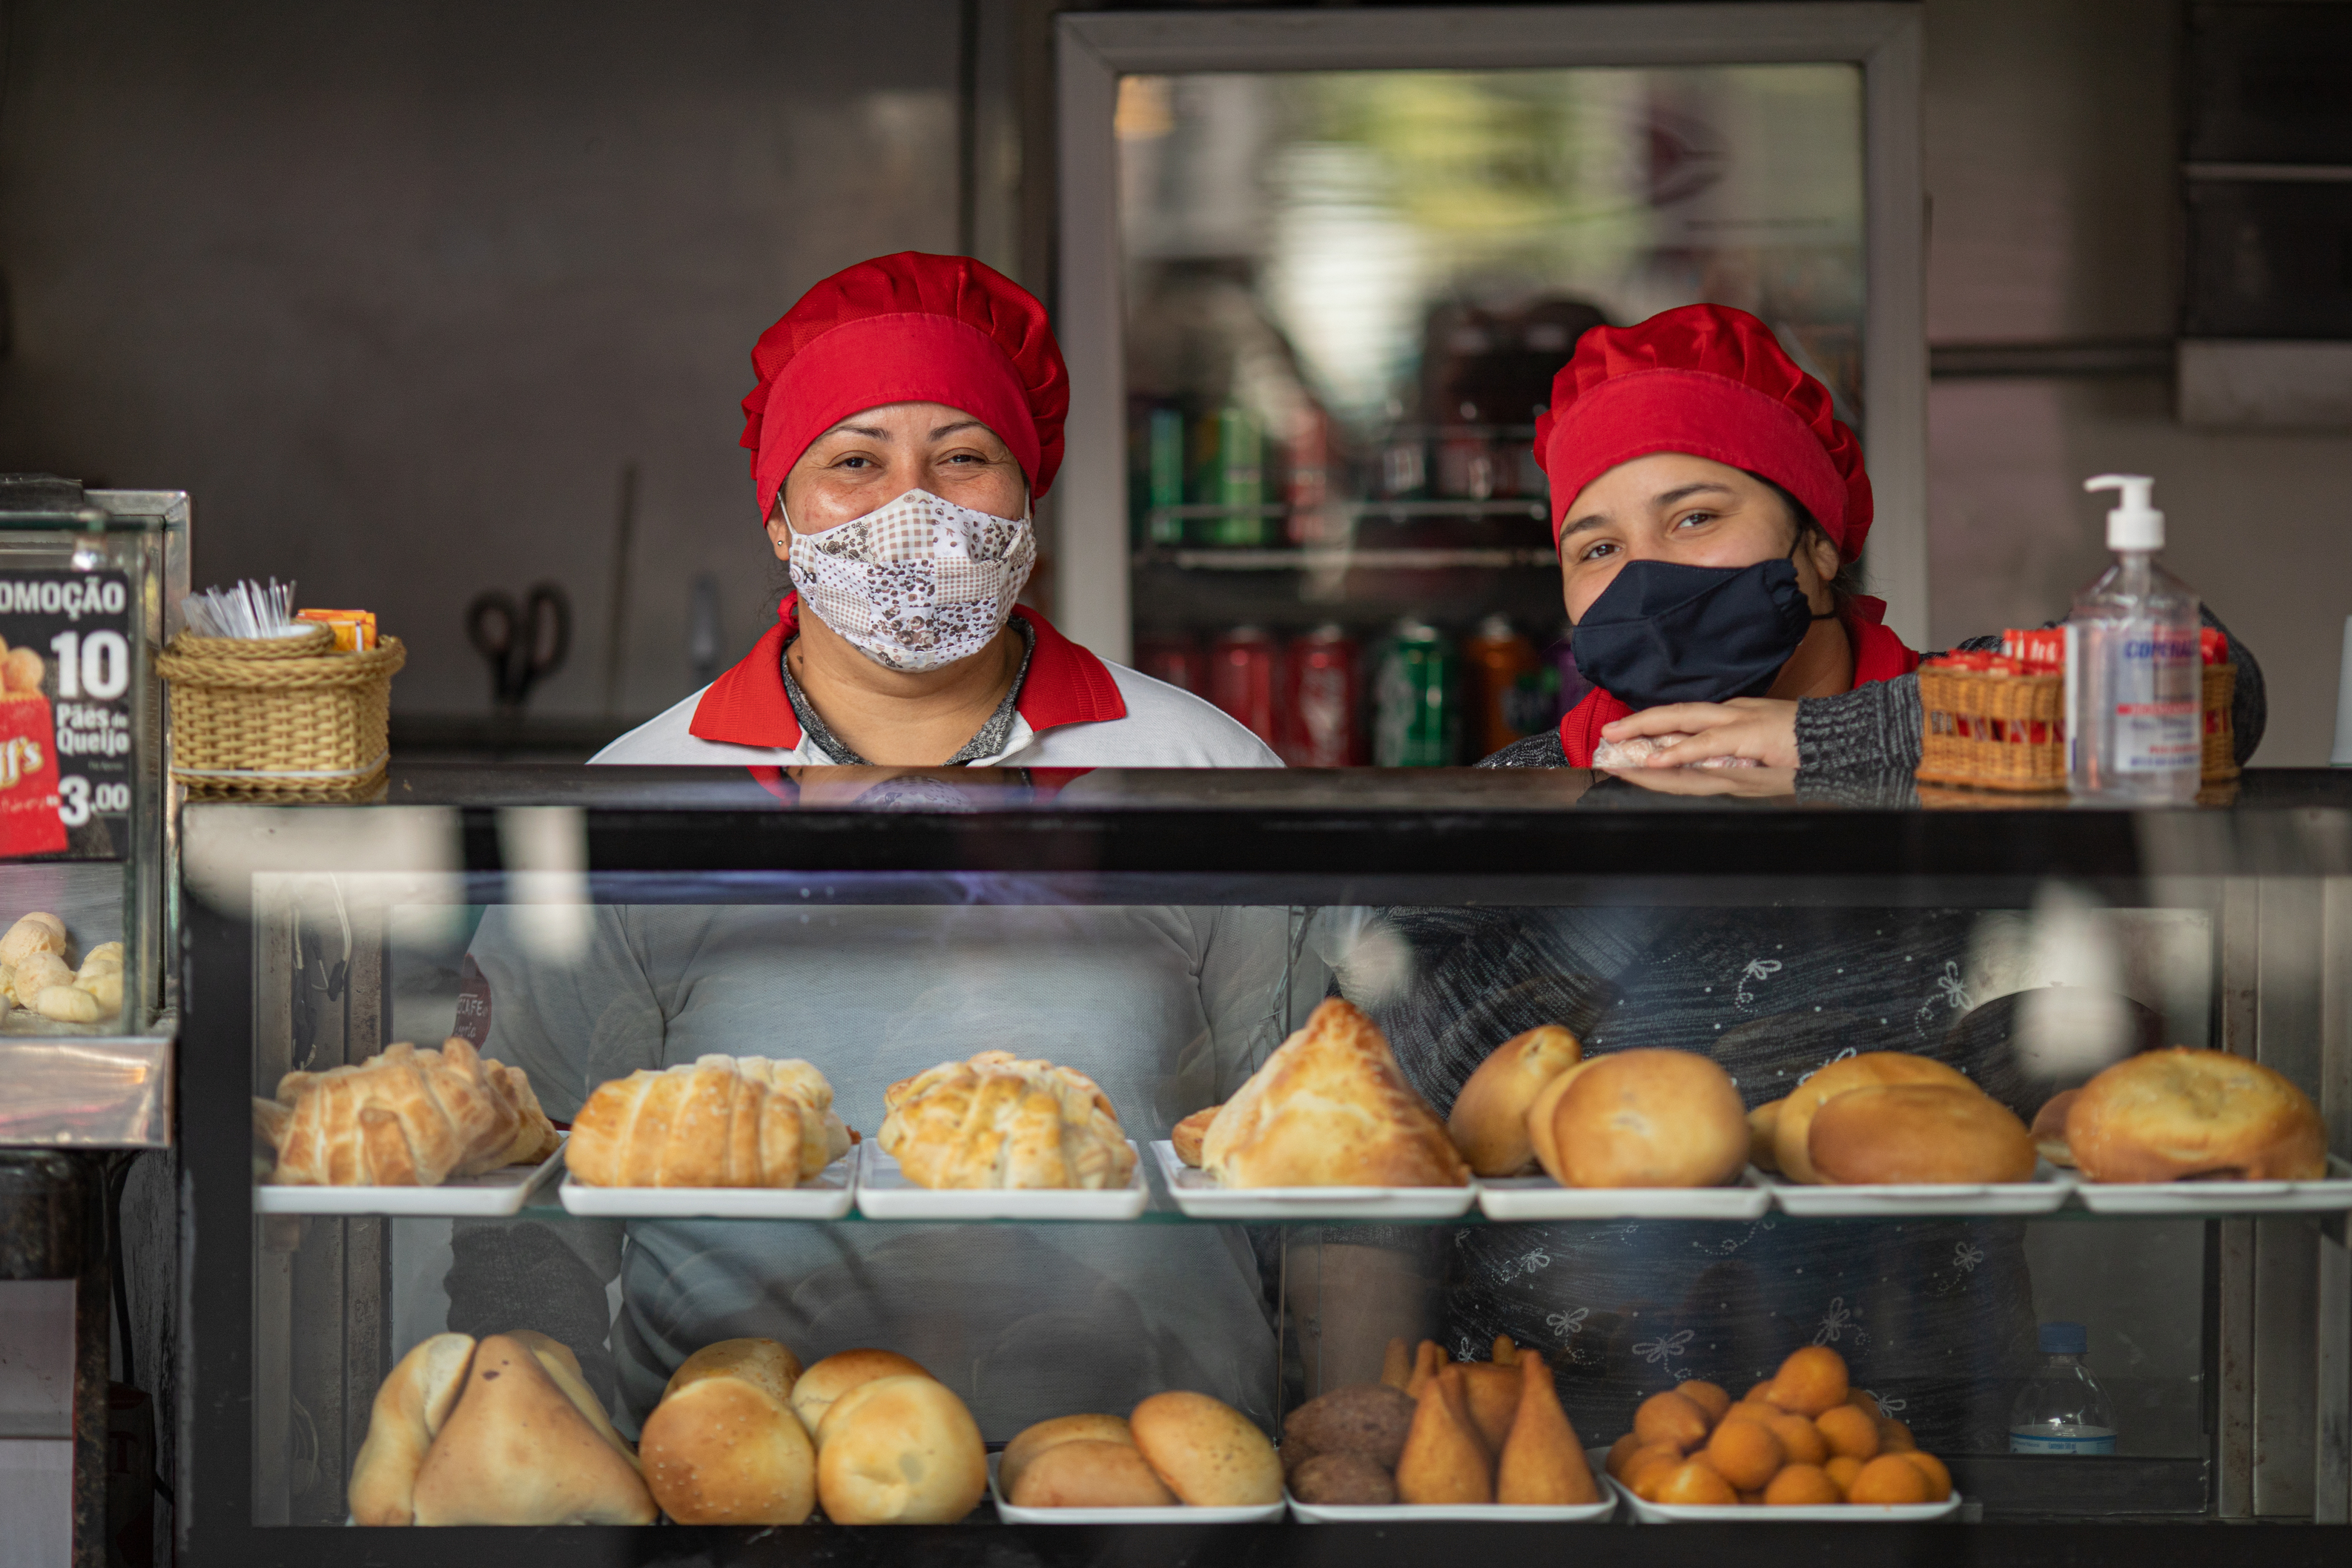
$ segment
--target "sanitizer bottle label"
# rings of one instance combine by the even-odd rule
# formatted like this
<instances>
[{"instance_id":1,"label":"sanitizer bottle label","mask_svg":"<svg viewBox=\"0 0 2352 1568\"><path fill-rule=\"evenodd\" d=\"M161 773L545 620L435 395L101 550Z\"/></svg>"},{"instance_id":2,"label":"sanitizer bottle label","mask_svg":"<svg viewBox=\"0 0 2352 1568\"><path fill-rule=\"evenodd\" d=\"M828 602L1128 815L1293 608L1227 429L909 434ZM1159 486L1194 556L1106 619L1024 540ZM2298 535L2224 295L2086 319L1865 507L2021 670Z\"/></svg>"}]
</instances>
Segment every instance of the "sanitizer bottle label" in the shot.
<instances>
[{"instance_id":1,"label":"sanitizer bottle label","mask_svg":"<svg viewBox=\"0 0 2352 1568\"><path fill-rule=\"evenodd\" d=\"M2200 711L2197 687L2200 672L2200 651L2197 638L2146 621L2118 629L2114 670L2114 769L2122 774L2169 773L2199 766L2201 752Z\"/></svg>"}]
</instances>

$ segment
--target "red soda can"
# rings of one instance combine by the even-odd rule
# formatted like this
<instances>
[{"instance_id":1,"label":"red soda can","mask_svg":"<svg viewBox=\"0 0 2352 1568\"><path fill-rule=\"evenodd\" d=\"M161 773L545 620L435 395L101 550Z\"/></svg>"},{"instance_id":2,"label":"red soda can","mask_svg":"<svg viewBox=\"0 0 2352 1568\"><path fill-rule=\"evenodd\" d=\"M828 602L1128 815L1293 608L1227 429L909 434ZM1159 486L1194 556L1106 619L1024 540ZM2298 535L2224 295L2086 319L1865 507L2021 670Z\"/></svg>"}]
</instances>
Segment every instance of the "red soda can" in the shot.
<instances>
[{"instance_id":1,"label":"red soda can","mask_svg":"<svg viewBox=\"0 0 2352 1568\"><path fill-rule=\"evenodd\" d=\"M1134 649L1134 667L1143 674L1196 695L1205 695L1208 684L1208 661L1200 643L1188 637L1139 639Z\"/></svg>"},{"instance_id":2,"label":"red soda can","mask_svg":"<svg viewBox=\"0 0 2352 1568\"><path fill-rule=\"evenodd\" d=\"M1219 637L1211 647L1207 698L1272 747L1280 744L1280 650L1274 638L1261 627L1238 625Z\"/></svg>"},{"instance_id":3,"label":"red soda can","mask_svg":"<svg viewBox=\"0 0 2352 1568\"><path fill-rule=\"evenodd\" d=\"M1294 639L1288 646L1286 674L1285 741L1279 747L1290 766L1325 768L1360 766L1363 761L1360 648L1338 623L1328 623Z\"/></svg>"}]
</instances>

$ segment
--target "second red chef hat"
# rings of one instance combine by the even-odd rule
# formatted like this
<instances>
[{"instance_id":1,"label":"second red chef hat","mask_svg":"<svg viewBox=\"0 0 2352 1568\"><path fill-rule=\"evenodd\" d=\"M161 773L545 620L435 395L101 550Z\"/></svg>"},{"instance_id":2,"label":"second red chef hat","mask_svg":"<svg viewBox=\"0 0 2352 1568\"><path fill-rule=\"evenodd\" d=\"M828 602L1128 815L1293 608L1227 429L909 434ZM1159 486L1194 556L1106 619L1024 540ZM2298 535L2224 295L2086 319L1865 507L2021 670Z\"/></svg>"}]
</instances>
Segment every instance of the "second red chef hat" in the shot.
<instances>
[{"instance_id":1,"label":"second red chef hat","mask_svg":"<svg viewBox=\"0 0 2352 1568\"><path fill-rule=\"evenodd\" d=\"M905 252L860 262L818 283L759 339L751 354L759 385L741 402L747 423L740 444L753 452L752 471L761 517L768 517L785 476L813 440L850 414L894 402L931 402L957 408L986 423L1009 446L1028 479L1033 500L1047 492L1060 463L1068 396L1067 373L1043 306L1031 294L985 265L968 257Z\"/></svg>"},{"instance_id":2,"label":"second red chef hat","mask_svg":"<svg viewBox=\"0 0 2352 1568\"><path fill-rule=\"evenodd\" d=\"M1549 481L1556 538L1568 507L1591 480L1624 463L1656 452L1680 452L1722 463L1769 480L1798 497L1849 561L1859 555L1873 517L1872 492L1857 439L1834 415L1829 389L1797 365L1762 320L1736 308L1698 303L1669 309L1630 328L1594 327L1581 334L1570 361L1555 375L1550 408L1538 419L1534 451Z\"/></svg>"}]
</instances>

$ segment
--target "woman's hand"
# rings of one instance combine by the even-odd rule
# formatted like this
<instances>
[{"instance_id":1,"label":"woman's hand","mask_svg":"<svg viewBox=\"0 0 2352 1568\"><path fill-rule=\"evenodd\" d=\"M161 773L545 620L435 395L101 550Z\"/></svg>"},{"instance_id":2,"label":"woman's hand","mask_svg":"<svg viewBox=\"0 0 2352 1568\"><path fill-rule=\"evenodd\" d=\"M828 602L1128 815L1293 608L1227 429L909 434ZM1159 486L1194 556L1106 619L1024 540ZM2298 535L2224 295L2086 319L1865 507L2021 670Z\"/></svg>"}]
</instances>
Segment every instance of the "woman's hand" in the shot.
<instances>
[{"instance_id":1,"label":"woman's hand","mask_svg":"<svg viewBox=\"0 0 2352 1568\"><path fill-rule=\"evenodd\" d=\"M1643 766L1650 769L1677 768L1716 758L1742 758L1766 768L1794 769L1799 766L1795 736L1796 701L1764 698L1735 698L1724 703L1674 704L1650 708L1602 727L1602 738L1620 743L1633 738L1678 735L1685 737L1652 754Z\"/></svg>"},{"instance_id":2,"label":"woman's hand","mask_svg":"<svg viewBox=\"0 0 2352 1568\"><path fill-rule=\"evenodd\" d=\"M1643 767L1607 770L1631 786L1663 795L1748 799L1793 799L1795 773L1790 769L1759 767L1697 768L1657 770Z\"/></svg>"}]
</instances>

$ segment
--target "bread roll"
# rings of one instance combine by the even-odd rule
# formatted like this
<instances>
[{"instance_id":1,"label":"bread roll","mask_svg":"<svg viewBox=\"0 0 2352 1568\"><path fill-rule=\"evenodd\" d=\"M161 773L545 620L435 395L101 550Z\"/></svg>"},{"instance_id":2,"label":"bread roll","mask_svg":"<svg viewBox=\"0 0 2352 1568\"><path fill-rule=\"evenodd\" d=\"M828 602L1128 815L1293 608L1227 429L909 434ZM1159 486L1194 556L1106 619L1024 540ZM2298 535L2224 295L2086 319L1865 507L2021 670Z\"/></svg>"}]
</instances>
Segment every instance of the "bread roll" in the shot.
<instances>
[{"instance_id":1,"label":"bread roll","mask_svg":"<svg viewBox=\"0 0 2352 1568\"><path fill-rule=\"evenodd\" d=\"M533 1345L520 1335L490 1335L478 1342L461 1396L418 1469L414 1493L415 1523L429 1525L651 1524L657 1512L634 1460L593 1401L584 1406L559 1381Z\"/></svg>"},{"instance_id":2,"label":"bread roll","mask_svg":"<svg viewBox=\"0 0 2352 1568\"><path fill-rule=\"evenodd\" d=\"M446 1422L462 1391L476 1344L471 1336L446 1332L427 1338L410 1349L380 1386L373 1406L368 1434L356 1458L346 1502L355 1524L365 1526L405 1526L414 1522L414 1490L418 1470L435 1437Z\"/></svg>"},{"instance_id":3,"label":"bread roll","mask_svg":"<svg viewBox=\"0 0 2352 1568\"><path fill-rule=\"evenodd\" d=\"M2024 1124L2009 1110L1971 1087L1914 1083L1872 1086L1852 1090L1827 1102L1816 1113L1810 1131L1808 1154L1818 1181L1839 1184L1917 1183L1922 1184L2009 1183L2031 1181L2036 1162L2033 1142Z\"/></svg>"},{"instance_id":4,"label":"bread roll","mask_svg":"<svg viewBox=\"0 0 2352 1568\"><path fill-rule=\"evenodd\" d=\"M2311 1101L2296 1085L2272 1070L2228 1052L2176 1048L2140 1054L2108 1068L2085 1084L2065 1117L2065 1139L2085 1177L2098 1182L2156 1182L2213 1178L2251 1180L2315 1179L2326 1175L2326 1131Z\"/></svg>"},{"instance_id":5,"label":"bread roll","mask_svg":"<svg viewBox=\"0 0 2352 1568\"><path fill-rule=\"evenodd\" d=\"M1129 1419L1136 1446L1171 1491L1187 1504L1206 1507L1250 1506L1280 1502L1283 1496L1283 1471L1274 1448L1261 1430L1239 1411L1204 1394L1172 1390L1149 1397L1137 1406Z\"/></svg>"},{"instance_id":6,"label":"bread roll","mask_svg":"<svg viewBox=\"0 0 2352 1568\"><path fill-rule=\"evenodd\" d=\"M1557 1168L1561 1161L1554 1134L1556 1109L1573 1082L1602 1059L1588 1058L1549 1081L1529 1107L1528 1121L1531 1149L1541 1169L1549 1173Z\"/></svg>"},{"instance_id":7,"label":"bread roll","mask_svg":"<svg viewBox=\"0 0 2352 1568\"><path fill-rule=\"evenodd\" d=\"M1087 1075L1042 1061L1021 1061L997 1051L929 1070L885 1092L890 1110L877 1137L878 1147L897 1159L908 1179L925 1187L1108 1190L1129 1185L1137 1160L1108 1098Z\"/></svg>"},{"instance_id":8,"label":"bread roll","mask_svg":"<svg viewBox=\"0 0 2352 1568\"><path fill-rule=\"evenodd\" d=\"M800 1365L790 1351L772 1339L744 1338L719 1342L695 1353L674 1373L641 1432L639 1457L651 1494L669 1519L684 1524L799 1524L806 1520L814 1505L815 1455L813 1441L788 1403Z\"/></svg>"},{"instance_id":9,"label":"bread roll","mask_svg":"<svg viewBox=\"0 0 2352 1568\"><path fill-rule=\"evenodd\" d=\"M1547 1083L1581 1060L1581 1045L1570 1030L1552 1024L1522 1032L1496 1048L1473 1073L1459 1092L1447 1123L1449 1138L1477 1176L1506 1176L1532 1172L1537 1166L1528 1131L1528 1112Z\"/></svg>"},{"instance_id":10,"label":"bread roll","mask_svg":"<svg viewBox=\"0 0 2352 1568\"><path fill-rule=\"evenodd\" d=\"M848 1133L832 1109L832 1089L819 1071L801 1061L713 1054L658 1072L644 1070L598 1086L580 1111L566 1152L566 1165L577 1180L593 1186L661 1187L789 1187L815 1176L849 1148Z\"/></svg>"},{"instance_id":11,"label":"bread roll","mask_svg":"<svg viewBox=\"0 0 2352 1568\"><path fill-rule=\"evenodd\" d=\"M987 1490L986 1448L969 1412L957 1396L926 1375L878 1378L858 1389L856 1406L829 1425L817 1457L817 1494L828 1521L843 1524L954 1522L971 1511Z\"/></svg>"},{"instance_id":12,"label":"bread roll","mask_svg":"<svg viewBox=\"0 0 2352 1568\"><path fill-rule=\"evenodd\" d=\"M1388 1506L1399 1500L1391 1471L1360 1453L1341 1452L1312 1455L1298 1462L1291 1471L1289 1483L1292 1495L1304 1503L1328 1505Z\"/></svg>"},{"instance_id":13,"label":"bread roll","mask_svg":"<svg viewBox=\"0 0 2352 1568\"><path fill-rule=\"evenodd\" d=\"M871 1348L848 1350L824 1358L806 1369L794 1382L790 1393L791 1407L812 1435L817 1434L827 1411L836 1399L860 1385L882 1377L900 1375L930 1376L927 1370L911 1359L890 1351Z\"/></svg>"},{"instance_id":14,"label":"bread roll","mask_svg":"<svg viewBox=\"0 0 2352 1568\"><path fill-rule=\"evenodd\" d=\"M1748 1113L1749 1134L1749 1161L1764 1171L1778 1173L1777 1130L1779 1114L1786 1100L1776 1100L1756 1107Z\"/></svg>"},{"instance_id":15,"label":"bread roll","mask_svg":"<svg viewBox=\"0 0 2352 1568\"><path fill-rule=\"evenodd\" d=\"M1872 1085L1913 1082L1941 1083L1975 1089L1964 1074L1927 1057L1894 1052L1869 1052L1833 1061L1812 1073L1783 1101L1776 1124L1775 1155L1780 1175L1790 1180L1811 1184L1817 1180L1807 1151L1811 1121L1822 1103L1847 1090Z\"/></svg>"},{"instance_id":16,"label":"bread roll","mask_svg":"<svg viewBox=\"0 0 2352 1568\"><path fill-rule=\"evenodd\" d=\"M2080 1093L2079 1088L2062 1092L2044 1103L2029 1127L2039 1155L2055 1166L2073 1169L2076 1162L2066 1141L2066 1118Z\"/></svg>"},{"instance_id":17,"label":"bread roll","mask_svg":"<svg viewBox=\"0 0 2352 1568\"><path fill-rule=\"evenodd\" d=\"M37 912L18 918L0 939L0 966L15 968L22 967L28 956L38 952L46 952L62 957L68 948L68 935L63 922L54 914Z\"/></svg>"},{"instance_id":18,"label":"bread roll","mask_svg":"<svg viewBox=\"0 0 2352 1568\"><path fill-rule=\"evenodd\" d=\"M1470 1175L1438 1120L1401 1071L1384 1037L1371 1019L1344 1000L1329 998L1318 1005L1304 1029L1292 1035L1219 1111L1203 1139L1202 1168L1228 1188L1303 1186L1466 1186Z\"/></svg>"},{"instance_id":19,"label":"bread roll","mask_svg":"<svg viewBox=\"0 0 2352 1568\"><path fill-rule=\"evenodd\" d=\"M1178 1121L1171 1130L1171 1140L1173 1152L1185 1166L1198 1168L1202 1163L1203 1141L1207 1129L1223 1106L1219 1105L1198 1111Z\"/></svg>"},{"instance_id":20,"label":"bread roll","mask_svg":"<svg viewBox=\"0 0 2352 1568\"><path fill-rule=\"evenodd\" d=\"M1018 1433L1004 1448L999 1460L997 1478L1000 1490L1009 1499L1017 1488L1022 1472L1032 1459L1059 1444L1075 1441L1097 1441L1132 1444L1131 1431L1125 1417L1102 1414L1074 1414L1036 1423Z\"/></svg>"},{"instance_id":21,"label":"bread roll","mask_svg":"<svg viewBox=\"0 0 2352 1568\"><path fill-rule=\"evenodd\" d=\"M1021 1471L1016 1482L1004 1495L1017 1508L1173 1507L1179 1501L1131 1443L1081 1438L1057 1444L1037 1454Z\"/></svg>"},{"instance_id":22,"label":"bread roll","mask_svg":"<svg viewBox=\"0 0 2352 1568\"><path fill-rule=\"evenodd\" d=\"M1308 1453L1358 1453L1391 1470L1402 1453L1412 1422L1417 1403L1401 1388L1385 1384L1349 1385L1324 1394L1292 1410L1284 1421L1282 1451L1286 1462L1296 1465L1293 1448Z\"/></svg>"},{"instance_id":23,"label":"bread roll","mask_svg":"<svg viewBox=\"0 0 2352 1568\"><path fill-rule=\"evenodd\" d=\"M1689 1051L1633 1049L1597 1058L1568 1084L1552 1110L1551 1134L1557 1158L1547 1171L1565 1187L1689 1187L1719 1186L1738 1175L1748 1162L1748 1127L1738 1091L1713 1060Z\"/></svg>"}]
</instances>

